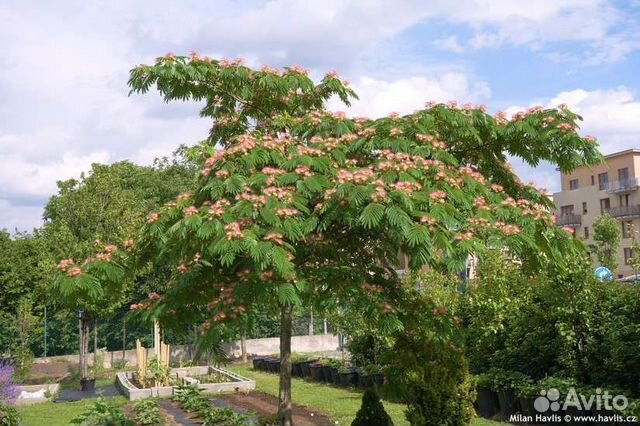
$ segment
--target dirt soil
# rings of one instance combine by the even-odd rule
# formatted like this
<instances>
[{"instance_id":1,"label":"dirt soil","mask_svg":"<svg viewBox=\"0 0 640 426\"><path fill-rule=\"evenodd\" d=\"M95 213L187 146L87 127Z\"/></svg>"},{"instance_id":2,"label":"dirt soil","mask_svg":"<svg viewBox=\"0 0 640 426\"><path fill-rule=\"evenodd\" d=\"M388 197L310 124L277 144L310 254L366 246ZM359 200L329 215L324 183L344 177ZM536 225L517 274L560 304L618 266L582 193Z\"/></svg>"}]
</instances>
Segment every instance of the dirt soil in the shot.
<instances>
[{"instance_id":1,"label":"dirt soil","mask_svg":"<svg viewBox=\"0 0 640 426\"><path fill-rule=\"evenodd\" d=\"M272 416L277 412L278 406L278 399L274 396L260 392L252 392L248 393L236 393L217 396L216 398L224 401L234 408L240 411L246 411L255 413L260 416ZM293 423L297 426L328 426L333 424L329 418L324 414L312 409L294 404L293 407Z\"/></svg>"},{"instance_id":2,"label":"dirt soil","mask_svg":"<svg viewBox=\"0 0 640 426\"><path fill-rule=\"evenodd\" d=\"M31 383L58 382L63 378L70 375L71 371L71 365L67 363L55 362L49 363L37 363L32 365L29 376L26 382Z\"/></svg>"}]
</instances>

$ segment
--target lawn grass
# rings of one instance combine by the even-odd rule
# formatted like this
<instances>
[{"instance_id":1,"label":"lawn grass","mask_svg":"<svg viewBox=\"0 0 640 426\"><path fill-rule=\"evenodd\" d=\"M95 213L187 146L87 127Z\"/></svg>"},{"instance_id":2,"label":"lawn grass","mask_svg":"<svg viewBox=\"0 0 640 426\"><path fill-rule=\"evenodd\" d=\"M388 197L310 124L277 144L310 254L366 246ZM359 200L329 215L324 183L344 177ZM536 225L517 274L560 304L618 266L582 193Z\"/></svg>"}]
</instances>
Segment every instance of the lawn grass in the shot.
<instances>
[{"instance_id":1,"label":"lawn grass","mask_svg":"<svg viewBox=\"0 0 640 426\"><path fill-rule=\"evenodd\" d=\"M350 425L361 405L362 391L339 388L323 384L308 382L294 377L292 381L292 394L293 402L297 404L318 409L331 417L331 421L337 421L339 425ZM256 381L256 390L278 396L278 375L255 371L248 365L231 365L226 368L236 373ZM404 416L405 405L383 401L385 408L396 426L408 426L409 424ZM505 424L478 418L473 420L472 426L496 426Z\"/></svg>"},{"instance_id":2,"label":"lawn grass","mask_svg":"<svg viewBox=\"0 0 640 426\"><path fill-rule=\"evenodd\" d=\"M21 426L68 426L72 420L88 409L95 401L94 398L75 402L68 402L54 403L50 402L25 406L16 407L21 417ZM117 406L122 406L128 401L123 397L108 398L109 402Z\"/></svg>"}]
</instances>

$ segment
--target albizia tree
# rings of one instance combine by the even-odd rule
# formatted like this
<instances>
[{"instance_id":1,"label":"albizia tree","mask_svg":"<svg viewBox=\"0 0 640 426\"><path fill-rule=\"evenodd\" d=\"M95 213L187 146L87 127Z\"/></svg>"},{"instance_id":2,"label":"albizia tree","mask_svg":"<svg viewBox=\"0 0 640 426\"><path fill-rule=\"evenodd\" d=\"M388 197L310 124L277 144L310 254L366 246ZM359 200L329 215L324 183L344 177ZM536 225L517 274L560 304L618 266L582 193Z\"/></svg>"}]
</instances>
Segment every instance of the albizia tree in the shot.
<instances>
[{"instance_id":1,"label":"albizia tree","mask_svg":"<svg viewBox=\"0 0 640 426\"><path fill-rule=\"evenodd\" d=\"M186 193L148 217L129 262L139 266L150 263L175 265L176 276L168 293L135 306L169 326L207 318L200 326L204 343L216 336L216 325L242 316L251 304L276 304L281 311L281 358L279 419L282 425L291 425L291 360L292 307L297 303L330 304L345 303L369 313L389 330L402 330L397 302L404 289L392 266L400 251L408 256L411 268L430 267L452 271L461 269L469 253L480 253L487 247L504 247L532 267L559 261L577 246L568 234L556 228L547 207L551 204L535 187L521 183L506 163L507 155L519 157L533 165L544 159L565 170L600 160L595 142L576 133L578 116L565 109L535 108L508 119L504 114L488 115L482 107L431 104L413 114L375 119L353 118L325 111L325 102L335 95L347 104L356 94L332 72L315 84L300 67L253 70L236 61L214 60L194 55L186 57L169 55L131 70L131 92L145 92L155 85L166 100L192 100L204 103L200 115L214 119L209 137L193 150L201 163L201 175L195 192ZM83 270L77 277L61 275L71 285L90 270Z\"/></svg>"}]
</instances>

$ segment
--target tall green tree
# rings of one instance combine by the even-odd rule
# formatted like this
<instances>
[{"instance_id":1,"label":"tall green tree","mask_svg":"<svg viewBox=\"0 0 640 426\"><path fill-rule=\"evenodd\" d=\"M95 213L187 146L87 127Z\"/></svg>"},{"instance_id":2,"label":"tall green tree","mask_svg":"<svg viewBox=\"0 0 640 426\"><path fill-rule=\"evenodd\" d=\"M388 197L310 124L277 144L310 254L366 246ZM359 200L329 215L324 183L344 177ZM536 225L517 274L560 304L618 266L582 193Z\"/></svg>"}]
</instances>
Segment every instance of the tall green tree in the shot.
<instances>
[{"instance_id":1,"label":"tall green tree","mask_svg":"<svg viewBox=\"0 0 640 426\"><path fill-rule=\"evenodd\" d=\"M621 232L620 223L615 219L606 213L595 219L593 227L594 231L593 239L596 243L593 247L598 261L601 265L606 267L614 273L618 266L617 253L620 248Z\"/></svg>"},{"instance_id":2,"label":"tall green tree","mask_svg":"<svg viewBox=\"0 0 640 426\"><path fill-rule=\"evenodd\" d=\"M124 246L133 243L132 238L144 221L145 216L152 208L157 208L181 192L190 188L194 181L194 170L187 161L158 160L152 167L138 166L126 161L108 165L94 164L89 174L81 176L79 180L72 179L58 183L59 191L46 205L44 214L45 224L42 233L53 252L58 254L58 258L70 259L86 257L92 253L99 252L94 258L96 266L110 260L119 245ZM97 349L97 324L99 319L110 317L131 298L135 282L139 284L136 294L140 298L140 288L147 290L149 281L158 284L155 278L166 271L146 269L140 270L136 276L128 276L126 284L114 291L114 288L103 289L97 282L88 283L72 288L61 287L54 283L52 289L58 295L63 307L76 312L81 311L79 323L79 341L81 357L81 374L86 378L89 341L88 331L90 324L94 325L94 355ZM80 267L67 260L57 265L59 269L72 273ZM110 276L93 279L102 280L114 277ZM118 271L117 276L124 277L122 271ZM105 271L97 267L97 271Z\"/></svg>"},{"instance_id":3,"label":"tall green tree","mask_svg":"<svg viewBox=\"0 0 640 426\"><path fill-rule=\"evenodd\" d=\"M404 328L398 310L405 290L392 265L398 251L408 254L411 269L427 266L448 271L460 270L470 252L481 252L487 247L504 246L533 268L550 261L559 262L580 244L553 225L545 197L532 186L522 184L503 160L513 154L533 164L546 159L564 170L601 160L595 143L576 134L578 116L565 109L533 109L508 121L503 115L491 117L481 107L434 104L407 116L395 114L377 120L355 119L323 110L325 102L334 95L347 103L356 95L332 72L315 84L300 67L254 70L236 62L212 60L193 54L190 58L167 55L151 66L141 65L130 72L132 92L145 92L155 85L167 101L192 99L204 103L201 114L215 120L209 138L192 152L201 164L201 176L193 193L182 195L161 210L149 215L136 244L135 264L173 265L179 273L166 293L134 306L168 325L193 322L195 313L205 311L210 319L200 325L204 345L216 338L217 324L237 319L254 302L279 307L281 313L279 423L291 425L291 338L293 305L347 303L379 320L382 327L396 331ZM67 270L59 278L60 286L77 286L90 279L94 272L90 263L78 271ZM131 262L132 255L121 259Z\"/></svg>"}]
</instances>

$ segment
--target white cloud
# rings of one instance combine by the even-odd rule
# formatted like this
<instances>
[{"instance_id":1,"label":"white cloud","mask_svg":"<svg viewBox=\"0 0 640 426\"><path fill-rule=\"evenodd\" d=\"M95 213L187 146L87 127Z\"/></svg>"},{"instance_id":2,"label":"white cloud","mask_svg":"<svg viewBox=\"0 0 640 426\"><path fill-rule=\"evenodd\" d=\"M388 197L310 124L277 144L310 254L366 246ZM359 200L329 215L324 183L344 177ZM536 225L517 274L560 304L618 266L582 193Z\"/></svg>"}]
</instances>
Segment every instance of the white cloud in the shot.
<instances>
[{"instance_id":1,"label":"white cloud","mask_svg":"<svg viewBox=\"0 0 640 426\"><path fill-rule=\"evenodd\" d=\"M584 43L581 54L572 56L572 60L587 65L596 65L618 61L640 47L640 35L635 18L624 14L609 1L601 0L568 0L564 1L550 0L524 1L502 0L464 0L443 5L439 12L443 20L467 25L473 33L468 40L460 42L453 36L442 39L437 44L441 49L459 53L469 49L497 48L504 45L538 50L547 44L567 42ZM547 55L560 56L556 51Z\"/></svg>"},{"instance_id":2,"label":"white cloud","mask_svg":"<svg viewBox=\"0 0 640 426\"><path fill-rule=\"evenodd\" d=\"M0 230L4 229L12 234L16 231L30 231L35 227L39 226L42 222L42 206L18 206L14 205L7 200L0 199Z\"/></svg>"},{"instance_id":3,"label":"white cloud","mask_svg":"<svg viewBox=\"0 0 640 426\"><path fill-rule=\"evenodd\" d=\"M84 156L77 156L71 153L64 153L61 159L41 164L35 164L17 154L1 156L0 161L0 192L6 196L30 199L41 199L49 196L56 192L56 181L71 178L76 178L93 163L108 163L111 159L110 154L104 151L100 151Z\"/></svg>"},{"instance_id":4,"label":"white cloud","mask_svg":"<svg viewBox=\"0 0 640 426\"><path fill-rule=\"evenodd\" d=\"M631 89L620 87L615 89L605 90L595 90L589 91L582 89L561 92L549 102L550 106L566 103L570 109L583 116L584 120L581 126L583 134L590 134L597 137L602 151L606 154L630 148L637 148L640 140L640 98Z\"/></svg>"},{"instance_id":5,"label":"white cloud","mask_svg":"<svg viewBox=\"0 0 640 426\"><path fill-rule=\"evenodd\" d=\"M601 152L605 155L631 148L637 148L640 140L640 99L634 91L624 87L605 90L590 90L578 89L560 92L546 103L547 106L557 106L564 103L573 111L581 115L584 120L580 123L582 135L592 135L597 137ZM560 182L559 173L550 165L544 164L537 168L533 169L516 160L514 164L519 175L525 180L535 180L538 184L555 191L559 190ZM526 109L519 106L512 106L505 110L510 113Z\"/></svg>"},{"instance_id":6,"label":"white cloud","mask_svg":"<svg viewBox=\"0 0 640 426\"><path fill-rule=\"evenodd\" d=\"M329 105L329 109L335 111L346 111L352 116L363 116L378 117L385 116L392 112L407 113L423 108L426 102L431 101L443 102L451 100L457 100L461 102L476 102L487 98L491 95L488 83L481 81L475 81L467 75L459 72L448 72L439 77L417 76L388 81L367 77L363 77L353 83L353 87L359 96L359 100L355 101L348 110L339 100L332 100Z\"/></svg>"}]
</instances>

